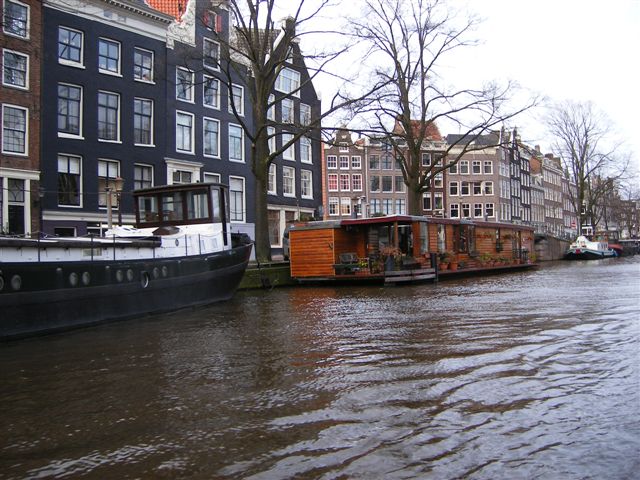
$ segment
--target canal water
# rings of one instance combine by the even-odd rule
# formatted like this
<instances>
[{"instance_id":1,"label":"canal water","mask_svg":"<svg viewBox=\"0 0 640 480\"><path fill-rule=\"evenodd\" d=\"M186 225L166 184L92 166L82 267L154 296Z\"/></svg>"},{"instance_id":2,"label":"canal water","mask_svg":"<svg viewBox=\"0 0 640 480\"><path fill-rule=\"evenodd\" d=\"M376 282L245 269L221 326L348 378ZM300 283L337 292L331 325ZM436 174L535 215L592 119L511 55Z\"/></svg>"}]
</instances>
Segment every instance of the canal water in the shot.
<instances>
[{"instance_id":1,"label":"canal water","mask_svg":"<svg viewBox=\"0 0 640 480\"><path fill-rule=\"evenodd\" d=\"M507 479L633 479L640 473L640 257L586 262L548 264L535 271L400 287L309 287L239 292L232 301L214 306L0 345L0 478L183 479Z\"/></svg>"}]
</instances>

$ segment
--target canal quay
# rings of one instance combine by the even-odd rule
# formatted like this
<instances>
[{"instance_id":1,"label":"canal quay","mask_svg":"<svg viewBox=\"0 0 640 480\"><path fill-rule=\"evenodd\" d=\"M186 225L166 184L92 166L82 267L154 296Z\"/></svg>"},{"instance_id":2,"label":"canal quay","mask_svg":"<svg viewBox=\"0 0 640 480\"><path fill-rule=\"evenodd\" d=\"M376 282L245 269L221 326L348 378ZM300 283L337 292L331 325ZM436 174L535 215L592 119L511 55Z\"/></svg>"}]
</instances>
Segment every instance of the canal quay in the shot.
<instances>
[{"instance_id":1,"label":"canal quay","mask_svg":"<svg viewBox=\"0 0 640 480\"><path fill-rule=\"evenodd\" d=\"M1 344L0 447L0 479L70 478L273 479L632 479L640 469L640 256L584 262L549 262L534 270L400 287L327 285L239 291L231 301L203 308Z\"/></svg>"}]
</instances>

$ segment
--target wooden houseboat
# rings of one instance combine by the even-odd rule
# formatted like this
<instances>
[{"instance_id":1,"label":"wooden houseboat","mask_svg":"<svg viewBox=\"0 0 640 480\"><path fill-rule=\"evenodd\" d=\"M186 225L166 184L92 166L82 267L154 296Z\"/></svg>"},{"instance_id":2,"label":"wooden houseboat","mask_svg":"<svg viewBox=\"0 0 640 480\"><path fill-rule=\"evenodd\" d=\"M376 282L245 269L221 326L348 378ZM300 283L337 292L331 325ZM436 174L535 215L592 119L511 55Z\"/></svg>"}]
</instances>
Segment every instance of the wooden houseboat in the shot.
<instances>
[{"instance_id":1,"label":"wooden houseboat","mask_svg":"<svg viewBox=\"0 0 640 480\"><path fill-rule=\"evenodd\" d=\"M448 275L531 267L536 262L533 256L534 236L532 227L512 224L415 216L394 215L361 219L350 219L296 223L289 230L291 277L301 282L335 280L343 281L368 280L395 283L429 280Z\"/></svg>"}]
</instances>

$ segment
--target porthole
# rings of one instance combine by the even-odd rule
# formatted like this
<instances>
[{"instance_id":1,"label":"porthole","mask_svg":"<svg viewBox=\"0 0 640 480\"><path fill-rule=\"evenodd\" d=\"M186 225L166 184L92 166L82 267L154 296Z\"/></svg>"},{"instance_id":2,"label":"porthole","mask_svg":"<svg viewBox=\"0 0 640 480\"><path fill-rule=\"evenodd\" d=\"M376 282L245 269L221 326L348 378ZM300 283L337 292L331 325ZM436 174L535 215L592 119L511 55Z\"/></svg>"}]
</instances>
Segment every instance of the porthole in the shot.
<instances>
[{"instance_id":1,"label":"porthole","mask_svg":"<svg viewBox=\"0 0 640 480\"><path fill-rule=\"evenodd\" d=\"M72 272L69 276L69 284L73 287L77 286L78 284L78 274L74 272Z\"/></svg>"},{"instance_id":2,"label":"porthole","mask_svg":"<svg viewBox=\"0 0 640 480\"><path fill-rule=\"evenodd\" d=\"M126 273L127 279L129 281L133 281L134 277L134 273L132 269L128 269Z\"/></svg>"},{"instance_id":3,"label":"porthole","mask_svg":"<svg viewBox=\"0 0 640 480\"><path fill-rule=\"evenodd\" d=\"M160 275L160 271L158 267L154 267L152 271L154 280L155 279L158 279Z\"/></svg>"},{"instance_id":4,"label":"porthole","mask_svg":"<svg viewBox=\"0 0 640 480\"><path fill-rule=\"evenodd\" d=\"M21 277L18 275L14 275L11 279L11 286L13 290L17 291L21 289L22 281Z\"/></svg>"},{"instance_id":5,"label":"porthole","mask_svg":"<svg viewBox=\"0 0 640 480\"><path fill-rule=\"evenodd\" d=\"M116 273L116 278L117 282L121 283L122 282L124 278L124 274L123 274L122 270L117 270Z\"/></svg>"},{"instance_id":6,"label":"porthole","mask_svg":"<svg viewBox=\"0 0 640 480\"><path fill-rule=\"evenodd\" d=\"M91 276L89 272L83 272L82 277L82 281L83 285L87 286L89 285L91 280Z\"/></svg>"},{"instance_id":7,"label":"porthole","mask_svg":"<svg viewBox=\"0 0 640 480\"><path fill-rule=\"evenodd\" d=\"M141 284L142 288L147 288L149 284L150 280L150 278L149 273L145 271L146 272L142 272L141 277Z\"/></svg>"},{"instance_id":8,"label":"porthole","mask_svg":"<svg viewBox=\"0 0 640 480\"><path fill-rule=\"evenodd\" d=\"M167 266L162 266L162 275L163 277L167 277L168 275L168 270Z\"/></svg>"}]
</instances>

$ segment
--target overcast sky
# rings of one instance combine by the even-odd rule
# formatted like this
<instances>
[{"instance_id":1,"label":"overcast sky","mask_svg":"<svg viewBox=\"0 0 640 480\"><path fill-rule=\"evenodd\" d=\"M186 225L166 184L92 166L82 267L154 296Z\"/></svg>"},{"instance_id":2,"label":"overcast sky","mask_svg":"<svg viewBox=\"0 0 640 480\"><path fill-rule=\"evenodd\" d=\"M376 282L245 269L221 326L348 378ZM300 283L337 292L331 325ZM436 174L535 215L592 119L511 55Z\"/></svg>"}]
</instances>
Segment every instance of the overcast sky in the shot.
<instances>
[{"instance_id":1,"label":"overcast sky","mask_svg":"<svg viewBox=\"0 0 640 480\"><path fill-rule=\"evenodd\" d=\"M640 172L640 136L638 116L640 112L640 85L638 72L640 68L640 0L611 0L607 2L592 0L448 0L464 12L473 13L484 19L472 36L480 42L480 46L468 48L441 72L443 77L491 80L515 80L524 88L548 97L551 101L572 100L583 102L590 101L609 117L635 159L635 163ZM549 151L552 143L539 119L530 115L517 118L513 123L520 128L522 139L532 145L540 145L545 153ZM358 4L358 0L350 0L342 4L347 11ZM316 85L324 96L331 92L323 85Z\"/></svg>"}]
</instances>

